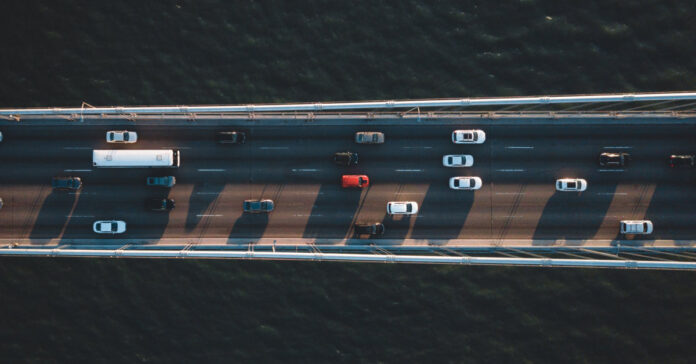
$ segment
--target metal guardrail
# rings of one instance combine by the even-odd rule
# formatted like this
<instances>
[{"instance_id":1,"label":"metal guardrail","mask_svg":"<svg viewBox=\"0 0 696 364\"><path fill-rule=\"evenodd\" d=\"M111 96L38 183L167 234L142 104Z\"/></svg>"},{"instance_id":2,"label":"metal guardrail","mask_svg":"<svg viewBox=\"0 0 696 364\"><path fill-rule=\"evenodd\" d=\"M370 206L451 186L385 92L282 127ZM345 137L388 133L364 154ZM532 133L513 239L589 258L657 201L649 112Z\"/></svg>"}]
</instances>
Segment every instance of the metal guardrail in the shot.
<instances>
[{"instance_id":1,"label":"metal guardrail","mask_svg":"<svg viewBox=\"0 0 696 364\"><path fill-rule=\"evenodd\" d=\"M207 113L235 113L297 111L322 112L324 111L427 108L526 105L597 103L696 100L696 92L670 92L668 93L642 93L574 95L515 97L464 98L442 99L400 100L353 102L313 103L267 104L197 106L179 106L97 107L63 108L32 108L0 109L0 115L14 117L32 115L68 115L75 114L79 115L138 114L184 114Z\"/></svg>"},{"instance_id":2,"label":"metal guardrail","mask_svg":"<svg viewBox=\"0 0 696 364\"><path fill-rule=\"evenodd\" d=\"M606 268L696 270L696 250L691 249L687 252L682 248L659 250L654 250L638 247L628 247L622 256L619 248L604 249L568 248L533 249L519 248L491 248L488 256L475 256L470 253L477 250L468 250L466 255L460 250L445 248L432 250L429 255L427 250L414 248L410 250L407 246L400 247L401 252L392 250L387 246L374 246L352 247L357 250L345 252L325 252L317 247L295 246L296 251L286 251L267 246L255 248L254 244L243 248L222 249L188 244L183 247L126 245L118 247L100 247L68 246L52 247L36 246L32 247L12 246L0 248L0 256L84 257L121 258L170 258L264 260L350 262L393 263L524 266L545 267ZM664 256L674 256L682 260L665 259ZM562 254L567 254L573 258L558 258ZM478 254L485 254L485 248L481 248ZM503 256L493 256L492 252L497 252ZM664 253L663 257L649 255ZM291 249L293 246L284 246L283 249ZM516 254L526 255L532 257L521 257ZM607 253L612 250L615 254Z\"/></svg>"}]
</instances>

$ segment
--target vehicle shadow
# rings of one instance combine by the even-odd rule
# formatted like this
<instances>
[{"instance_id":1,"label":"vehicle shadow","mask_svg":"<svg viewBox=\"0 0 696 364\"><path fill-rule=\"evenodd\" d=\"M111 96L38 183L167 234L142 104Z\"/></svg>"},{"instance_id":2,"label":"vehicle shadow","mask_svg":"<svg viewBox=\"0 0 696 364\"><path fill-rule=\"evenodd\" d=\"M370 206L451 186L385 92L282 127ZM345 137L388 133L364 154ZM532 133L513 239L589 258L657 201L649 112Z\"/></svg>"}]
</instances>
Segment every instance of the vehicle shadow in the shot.
<instances>
[{"instance_id":1,"label":"vehicle shadow","mask_svg":"<svg viewBox=\"0 0 696 364\"><path fill-rule=\"evenodd\" d=\"M593 196L593 204L580 203L580 194L593 193L586 191L581 193L561 192L557 191L548 199L533 235L534 245L548 245L551 241L562 240L581 240L592 239L598 232L605 218L614 197L617 185L611 184L602 189L602 195Z\"/></svg>"},{"instance_id":2,"label":"vehicle shadow","mask_svg":"<svg viewBox=\"0 0 696 364\"><path fill-rule=\"evenodd\" d=\"M253 214L249 213L244 213L235 221L229 236L230 239L246 238L257 239L262 237L266 229L269 222L269 213L257 213Z\"/></svg>"},{"instance_id":3,"label":"vehicle shadow","mask_svg":"<svg viewBox=\"0 0 696 364\"><path fill-rule=\"evenodd\" d=\"M424 239L436 237L438 239L454 239L458 237L465 223L474 201L475 195L479 191L454 191L446 190L445 198L442 197L443 187L439 185L431 185L428 188L423 200L419 207L419 212L411 234L411 238L420 239ZM448 214L443 214L443 211L453 212Z\"/></svg>"},{"instance_id":4,"label":"vehicle shadow","mask_svg":"<svg viewBox=\"0 0 696 364\"><path fill-rule=\"evenodd\" d=\"M61 237L70 221L70 217L74 212L77 202L77 196L71 193L60 191L52 191L44 200L40 210L29 235L29 238L32 243L39 243L44 239L51 239Z\"/></svg>"},{"instance_id":5,"label":"vehicle shadow","mask_svg":"<svg viewBox=\"0 0 696 364\"><path fill-rule=\"evenodd\" d=\"M199 183L194 185L189 202L189 207L185 224L185 231L190 232L195 229L203 218L207 211L209 211L213 209L219 195L225 187L225 185L221 183L217 184Z\"/></svg>"},{"instance_id":6,"label":"vehicle shadow","mask_svg":"<svg viewBox=\"0 0 696 364\"><path fill-rule=\"evenodd\" d=\"M361 189L342 189L337 192L335 183L330 184L322 184L306 224L303 234L303 238L346 238L352 230L352 225L359 208L362 191ZM336 196L340 196L340 201L336 201ZM348 212L348 217L343 213Z\"/></svg>"}]
</instances>

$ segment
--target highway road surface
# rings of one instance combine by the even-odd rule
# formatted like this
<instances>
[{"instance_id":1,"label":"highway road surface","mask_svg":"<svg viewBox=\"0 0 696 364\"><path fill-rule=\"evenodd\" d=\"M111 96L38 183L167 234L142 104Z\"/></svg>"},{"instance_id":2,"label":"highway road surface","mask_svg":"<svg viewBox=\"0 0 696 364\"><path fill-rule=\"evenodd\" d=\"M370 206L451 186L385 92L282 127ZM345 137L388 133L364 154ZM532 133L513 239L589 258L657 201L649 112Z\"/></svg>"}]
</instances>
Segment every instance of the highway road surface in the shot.
<instances>
[{"instance_id":1,"label":"highway road surface","mask_svg":"<svg viewBox=\"0 0 696 364\"><path fill-rule=\"evenodd\" d=\"M34 244L69 239L88 239L106 243L115 239L151 239L183 238L199 241L208 238L259 238L347 239L360 238L352 231L356 222L382 222L386 228L383 240L420 239L485 239L503 245L510 239L560 240L585 239L619 239L619 221L625 219L648 219L654 222L654 234L634 239L690 240L696 238L696 168L669 168L667 158L672 153L696 153L696 120L677 119L588 121L583 119L519 121L459 120L421 122L394 120L325 125L291 121L266 124L262 122L168 123L65 122L61 123L3 122L0 126L5 138L0 144L0 196L5 201L0 213L0 239L26 239ZM182 166L177 169L101 169L92 166L92 149L180 149ZM453 129L483 129L488 137L483 145L456 145L449 140ZM92 222L103 219L126 220L127 232L116 237L92 233ZM630 152L633 161L625 168L604 168L597 163L600 152ZM52 176L80 176L85 187L77 193L53 191L50 185ZM484 186L476 192L449 190L448 179L454 176L480 176ZM395 217L386 214L387 201L416 201L421 206L418 215ZM243 199L272 198L276 209L269 214L243 214ZM569 177L585 178L589 185L585 193L555 192L554 180ZM126 129L138 132L138 143L127 145L106 144L105 131ZM246 130L247 142L242 145L219 145L213 140L217 131ZM381 145L359 145L352 142L355 131L384 131L387 141ZM471 154L474 158L473 168L443 168L443 154ZM340 188L342 174L367 174L372 184L363 190ZM169 212L145 211L144 200L168 196L176 201L176 208ZM341 151L359 152L360 165L343 168L332 163L332 154ZM177 183L171 190L145 186L146 176L176 175Z\"/></svg>"}]
</instances>

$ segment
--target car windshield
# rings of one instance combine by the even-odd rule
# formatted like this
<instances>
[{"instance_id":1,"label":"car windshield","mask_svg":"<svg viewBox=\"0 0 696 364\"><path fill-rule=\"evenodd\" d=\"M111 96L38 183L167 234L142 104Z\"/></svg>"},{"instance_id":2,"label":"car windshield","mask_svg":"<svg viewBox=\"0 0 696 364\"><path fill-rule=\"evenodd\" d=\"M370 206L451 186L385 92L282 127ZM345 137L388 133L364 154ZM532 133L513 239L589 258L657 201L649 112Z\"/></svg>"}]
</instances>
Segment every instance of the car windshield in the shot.
<instances>
[{"instance_id":1,"label":"car windshield","mask_svg":"<svg viewBox=\"0 0 696 364\"><path fill-rule=\"evenodd\" d=\"M645 231L647 232L648 228L648 224L646 223L643 224L644 230Z\"/></svg>"},{"instance_id":2,"label":"car windshield","mask_svg":"<svg viewBox=\"0 0 696 364\"><path fill-rule=\"evenodd\" d=\"M378 142L379 137L378 134L377 135L376 133L372 135L372 138L373 142Z\"/></svg>"},{"instance_id":3,"label":"car windshield","mask_svg":"<svg viewBox=\"0 0 696 364\"><path fill-rule=\"evenodd\" d=\"M129 140L129 133L125 132L127 133L124 133L124 140L127 141Z\"/></svg>"},{"instance_id":4,"label":"car windshield","mask_svg":"<svg viewBox=\"0 0 696 364\"><path fill-rule=\"evenodd\" d=\"M448 157L447 162L448 160L448 164L453 164L454 162L454 158L452 157Z\"/></svg>"},{"instance_id":5,"label":"car windshield","mask_svg":"<svg viewBox=\"0 0 696 364\"><path fill-rule=\"evenodd\" d=\"M115 223L111 223L109 224L108 225L109 231L116 231L117 229L117 224Z\"/></svg>"},{"instance_id":6,"label":"car windshield","mask_svg":"<svg viewBox=\"0 0 696 364\"><path fill-rule=\"evenodd\" d=\"M406 210L407 212L411 212L412 211L412 207L411 204L406 204Z\"/></svg>"},{"instance_id":7,"label":"car windshield","mask_svg":"<svg viewBox=\"0 0 696 364\"><path fill-rule=\"evenodd\" d=\"M478 135L479 134L475 133L473 135L473 140L476 141L478 140Z\"/></svg>"},{"instance_id":8,"label":"car windshield","mask_svg":"<svg viewBox=\"0 0 696 364\"><path fill-rule=\"evenodd\" d=\"M109 138L110 140L114 140L114 133L112 132L109 133Z\"/></svg>"}]
</instances>

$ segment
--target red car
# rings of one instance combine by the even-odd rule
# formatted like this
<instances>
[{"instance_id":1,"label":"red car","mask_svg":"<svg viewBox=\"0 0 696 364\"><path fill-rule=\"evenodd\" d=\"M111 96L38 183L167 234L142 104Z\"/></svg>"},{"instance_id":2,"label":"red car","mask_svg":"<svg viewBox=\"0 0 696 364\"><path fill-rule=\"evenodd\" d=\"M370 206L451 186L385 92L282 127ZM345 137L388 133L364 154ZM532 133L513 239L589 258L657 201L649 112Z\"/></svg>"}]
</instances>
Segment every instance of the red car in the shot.
<instances>
[{"instance_id":1,"label":"red car","mask_svg":"<svg viewBox=\"0 0 696 364\"><path fill-rule=\"evenodd\" d=\"M369 180L368 176L364 175L342 175L342 187L345 188L355 187L360 188L365 187L369 185Z\"/></svg>"}]
</instances>

